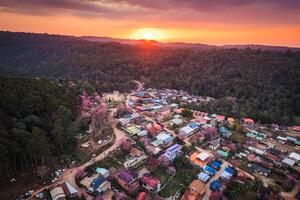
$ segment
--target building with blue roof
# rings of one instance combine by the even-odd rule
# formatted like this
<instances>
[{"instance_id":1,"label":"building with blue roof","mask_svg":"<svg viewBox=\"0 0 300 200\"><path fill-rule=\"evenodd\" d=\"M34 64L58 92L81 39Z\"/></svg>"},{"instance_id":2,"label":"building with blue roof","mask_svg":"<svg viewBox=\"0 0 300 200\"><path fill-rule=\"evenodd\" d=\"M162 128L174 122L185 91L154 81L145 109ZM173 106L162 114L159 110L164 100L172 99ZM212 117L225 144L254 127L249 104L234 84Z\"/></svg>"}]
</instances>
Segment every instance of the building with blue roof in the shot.
<instances>
[{"instance_id":1,"label":"building with blue roof","mask_svg":"<svg viewBox=\"0 0 300 200\"><path fill-rule=\"evenodd\" d=\"M216 191L220 190L221 186L221 184L219 180L214 180L216 181L212 181L210 186L211 190Z\"/></svg>"},{"instance_id":2,"label":"building with blue roof","mask_svg":"<svg viewBox=\"0 0 300 200\"><path fill-rule=\"evenodd\" d=\"M210 175L214 175L216 172L216 170L210 166L209 165L205 165L203 169L205 173L206 173Z\"/></svg>"},{"instance_id":3,"label":"building with blue roof","mask_svg":"<svg viewBox=\"0 0 300 200\"><path fill-rule=\"evenodd\" d=\"M163 145L172 144L173 142L173 137L171 135L164 132L160 133L160 134L156 136L156 139L161 141Z\"/></svg>"},{"instance_id":4,"label":"building with blue roof","mask_svg":"<svg viewBox=\"0 0 300 200\"><path fill-rule=\"evenodd\" d=\"M215 169L219 170L221 167L222 163L221 163L218 161L215 160L211 162L210 165Z\"/></svg>"},{"instance_id":5,"label":"building with blue roof","mask_svg":"<svg viewBox=\"0 0 300 200\"><path fill-rule=\"evenodd\" d=\"M220 177L224 179L229 179L233 176L234 170L232 168L228 167L227 166L221 174Z\"/></svg>"},{"instance_id":6,"label":"building with blue roof","mask_svg":"<svg viewBox=\"0 0 300 200\"><path fill-rule=\"evenodd\" d=\"M106 179L104 177L100 176L98 178L94 179L91 183L91 187L95 190L103 183L104 183Z\"/></svg>"},{"instance_id":7,"label":"building with blue roof","mask_svg":"<svg viewBox=\"0 0 300 200\"><path fill-rule=\"evenodd\" d=\"M233 168L229 167L227 167L223 170L231 174L235 173L234 172Z\"/></svg>"},{"instance_id":8,"label":"building with blue roof","mask_svg":"<svg viewBox=\"0 0 300 200\"><path fill-rule=\"evenodd\" d=\"M186 125L188 126L194 130L199 128L200 124L196 122L190 122Z\"/></svg>"},{"instance_id":9,"label":"building with blue roof","mask_svg":"<svg viewBox=\"0 0 300 200\"><path fill-rule=\"evenodd\" d=\"M164 154L164 156L168 158L170 160L174 160L175 158L181 151L182 146L178 144L175 144L173 145L167 149L166 150Z\"/></svg>"},{"instance_id":10,"label":"building with blue roof","mask_svg":"<svg viewBox=\"0 0 300 200\"><path fill-rule=\"evenodd\" d=\"M207 174L203 172L201 172L197 175L198 177L198 179L205 183L210 179L210 176Z\"/></svg>"},{"instance_id":11,"label":"building with blue roof","mask_svg":"<svg viewBox=\"0 0 300 200\"><path fill-rule=\"evenodd\" d=\"M223 136L227 138L228 138L232 135L231 131L224 127L220 127L222 128L219 128L219 133Z\"/></svg>"}]
</instances>

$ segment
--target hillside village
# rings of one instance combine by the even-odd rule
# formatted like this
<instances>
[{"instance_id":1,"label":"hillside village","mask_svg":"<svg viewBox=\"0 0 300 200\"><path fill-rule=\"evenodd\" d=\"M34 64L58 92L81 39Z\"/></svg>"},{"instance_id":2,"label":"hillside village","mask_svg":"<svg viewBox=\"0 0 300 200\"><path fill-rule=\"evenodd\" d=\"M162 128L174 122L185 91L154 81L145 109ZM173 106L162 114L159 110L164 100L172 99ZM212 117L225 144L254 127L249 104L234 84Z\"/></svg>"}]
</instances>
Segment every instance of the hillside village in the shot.
<instances>
[{"instance_id":1,"label":"hillside village","mask_svg":"<svg viewBox=\"0 0 300 200\"><path fill-rule=\"evenodd\" d=\"M160 90L152 88L144 89L141 85L138 90L126 95L116 92L112 95L107 95L106 99L116 123L115 133L122 136L116 136L114 145L82 166L72 169L69 175L63 174L58 181L45 190L37 193L32 198L57 200L64 199L110 199L134 199L138 200L165 199L197 200L202 199L261 199L265 200L284 199L300 199L300 193L299 181L300 175L300 126L285 127L274 124L268 125L262 125L249 118L238 119L231 116L224 116L217 113L209 113L187 109L184 105L194 103L204 103L215 100L213 98L190 95L184 91L165 89Z\"/></svg>"}]
</instances>

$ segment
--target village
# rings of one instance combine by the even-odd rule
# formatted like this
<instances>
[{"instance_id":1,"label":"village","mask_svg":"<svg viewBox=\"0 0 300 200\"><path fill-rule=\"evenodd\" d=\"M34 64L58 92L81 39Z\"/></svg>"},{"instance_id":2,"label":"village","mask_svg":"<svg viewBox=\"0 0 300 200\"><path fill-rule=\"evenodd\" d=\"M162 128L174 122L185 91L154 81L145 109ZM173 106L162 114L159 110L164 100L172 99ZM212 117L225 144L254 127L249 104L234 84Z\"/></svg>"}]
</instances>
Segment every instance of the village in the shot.
<instances>
[{"instance_id":1,"label":"village","mask_svg":"<svg viewBox=\"0 0 300 200\"><path fill-rule=\"evenodd\" d=\"M186 92L168 89L144 88L141 82L138 88L129 94L121 94L117 92L104 96L115 121L114 136L101 141L107 144L109 140L114 140L113 144L98 155L94 155L90 161L78 167L68 169L59 176L59 180L47 188L48 196L44 194L46 190L35 192L32 199L51 199L55 200L68 199L79 199L83 197L87 199L134 199L139 200L162 199L183 200L206 199L261 199L265 200L284 199L300 199L300 193L299 181L300 175L300 126L284 127L275 124L265 125L257 123L252 118L243 118L239 119L229 116L192 110L185 107L186 103L202 103L213 101L213 98L190 95ZM82 144L82 148L88 147L90 143Z\"/></svg>"}]
</instances>

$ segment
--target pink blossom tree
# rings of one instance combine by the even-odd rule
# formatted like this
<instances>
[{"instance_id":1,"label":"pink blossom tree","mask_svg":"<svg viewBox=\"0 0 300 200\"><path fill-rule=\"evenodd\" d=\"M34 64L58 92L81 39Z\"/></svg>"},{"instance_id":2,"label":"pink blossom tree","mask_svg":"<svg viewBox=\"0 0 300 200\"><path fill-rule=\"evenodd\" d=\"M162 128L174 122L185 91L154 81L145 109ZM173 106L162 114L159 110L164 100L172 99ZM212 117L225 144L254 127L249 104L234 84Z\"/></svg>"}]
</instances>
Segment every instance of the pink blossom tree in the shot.
<instances>
[{"instance_id":1,"label":"pink blossom tree","mask_svg":"<svg viewBox=\"0 0 300 200\"><path fill-rule=\"evenodd\" d=\"M170 175L172 175L176 173L176 168L172 166L169 166L167 169L167 173Z\"/></svg>"},{"instance_id":2,"label":"pink blossom tree","mask_svg":"<svg viewBox=\"0 0 300 200\"><path fill-rule=\"evenodd\" d=\"M160 167L161 166L165 168L169 166L170 162L168 159L167 157L166 159L166 157L162 155L162 157L161 155L158 159L158 163Z\"/></svg>"},{"instance_id":3,"label":"pink blossom tree","mask_svg":"<svg viewBox=\"0 0 300 200\"><path fill-rule=\"evenodd\" d=\"M132 145L131 144L130 140L125 140L121 141L121 144L120 145L122 150L126 152L129 152L131 148Z\"/></svg>"},{"instance_id":4,"label":"pink blossom tree","mask_svg":"<svg viewBox=\"0 0 300 200\"><path fill-rule=\"evenodd\" d=\"M152 169L153 169L157 168L159 164L158 159L157 159L153 157L149 157L147 161L148 166Z\"/></svg>"}]
</instances>

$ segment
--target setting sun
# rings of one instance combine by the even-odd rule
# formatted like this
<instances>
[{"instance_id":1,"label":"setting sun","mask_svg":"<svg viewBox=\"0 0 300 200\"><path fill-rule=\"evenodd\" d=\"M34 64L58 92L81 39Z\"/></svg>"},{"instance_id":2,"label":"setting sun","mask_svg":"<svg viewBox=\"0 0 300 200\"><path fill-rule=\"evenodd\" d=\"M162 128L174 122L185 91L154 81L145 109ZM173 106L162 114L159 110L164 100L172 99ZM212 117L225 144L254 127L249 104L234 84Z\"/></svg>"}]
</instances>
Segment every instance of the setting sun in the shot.
<instances>
[{"instance_id":1,"label":"setting sun","mask_svg":"<svg viewBox=\"0 0 300 200\"><path fill-rule=\"evenodd\" d=\"M152 40L161 41L167 38L166 37L166 36L162 30L154 28L141 28L143 29L139 29L132 34L131 33L131 38L133 39L137 39Z\"/></svg>"},{"instance_id":2,"label":"setting sun","mask_svg":"<svg viewBox=\"0 0 300 200\"><path fill-rule=\"evenodd\" d=\"M151 33L147 32L143 34L143 39L149 40L153 40L154 39L154 35Z\"/></svg>"}]
</instances>

